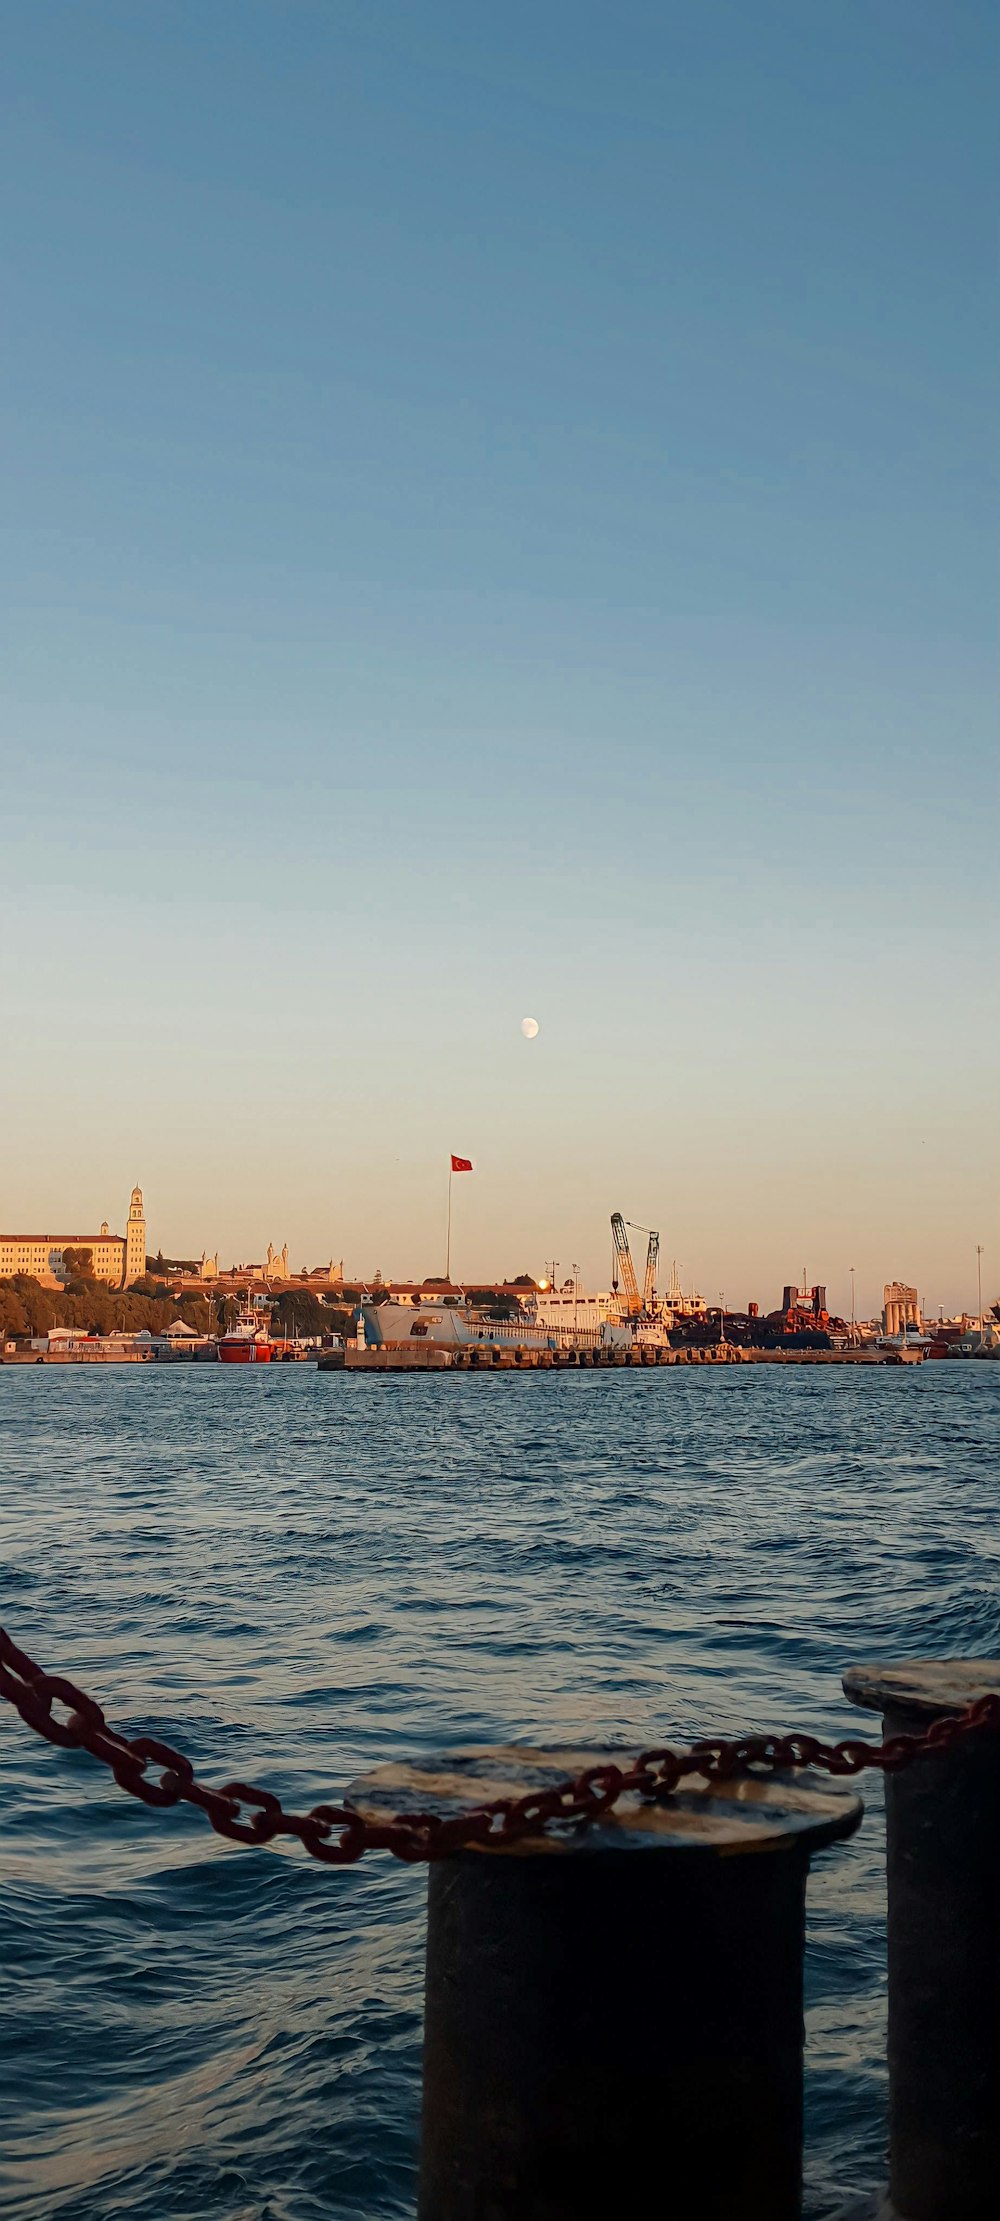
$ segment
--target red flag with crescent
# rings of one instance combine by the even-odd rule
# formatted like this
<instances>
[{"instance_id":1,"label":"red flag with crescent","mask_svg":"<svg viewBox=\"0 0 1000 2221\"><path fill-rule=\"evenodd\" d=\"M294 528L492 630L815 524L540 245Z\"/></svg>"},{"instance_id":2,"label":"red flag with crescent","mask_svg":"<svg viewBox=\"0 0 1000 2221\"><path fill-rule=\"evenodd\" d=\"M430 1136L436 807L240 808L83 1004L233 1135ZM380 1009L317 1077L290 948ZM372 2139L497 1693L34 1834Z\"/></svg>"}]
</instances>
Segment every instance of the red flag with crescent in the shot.
<instances>
[{"instance_id":1,"label":"red flag with crescent","mask_svg":"<svg viewBox=\"0 0 1000 2221\"><path fill-rule=\"evenodd\" d=\"M462 1172L470 1172L474 1169L472 1161L456 1155L452 1153L451 1158L451 1169L453 1173Z\"/></svg>"}]
</instances>

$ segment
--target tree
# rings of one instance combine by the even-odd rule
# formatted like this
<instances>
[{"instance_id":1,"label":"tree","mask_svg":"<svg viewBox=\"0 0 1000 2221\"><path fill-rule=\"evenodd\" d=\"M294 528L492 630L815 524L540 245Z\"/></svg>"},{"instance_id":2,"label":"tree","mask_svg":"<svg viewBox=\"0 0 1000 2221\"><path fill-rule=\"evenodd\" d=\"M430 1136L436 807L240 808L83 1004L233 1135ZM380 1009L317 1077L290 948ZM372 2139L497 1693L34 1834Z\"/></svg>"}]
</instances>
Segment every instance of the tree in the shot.
<instances>
[{"instance_id":1,"label":"tree","mask_svg":"<svg viewBox=\"0 0 1000 2221\"><path fill-rule=\"evenodd\" d=\"M287 1290L278 1296L273 1306L271 1329L272 1335L303 1337L319 1336L332 1330L329 1310L319 1297L309 1290Z\"/></svg>"},{"instance_id":2,"label":"tree","mask_svg":"<svg viewBox=\"0 0 1000 2221\"><path fill-rule=\"evenodd\" d=\"M64 1265L67 1282L90 1280L93 1274L93 1250L85 1246L76 1247L70 1246L64 1252Z\"/></svg>"},{"instance_id":3,"label":"tree","mask_svg":"<svg viewBox=\"0 0 1000 2221\"><path fill-rule=\"evenodd\" d=\"M178 1300L162 1288L157 1296L149 1296L138 1286L125 1292L114 1291L102 1282L82 1280L69 1284L55 1296L28 1276L15 1276L14 1280L0 1281L0 1331L16 1334L42 1335L54 1324L73 1326L85 1331L107 1334L115 1331L160 1333L180 1315L199 1332L213 1332L216 1324L214 1300L194 1293Z\"/></svg>"},{"instance_id":4,"label":"tree","mask_svg":"<svg viewBox=\"0 0 1000 2221\"><path fill-rule=\"evenodd\" d=\"M4 1284L12 1289L20 1299L24 1310L29 1333L34 1336L43 1335L57 1319L58 1305L50 1291L43 1289L35 1279L26 1275L15 1275L11 1281Z\"/></svg>"},{"instance_id":5,"label":"tree","mask_svg":"<svg viewBox=\"0 0 1000 2221\"><path fill-rule=\"evenodd\" d=\"M178 1314L200 1334L211 1334L214 1330L214 1306L210 1299L200 1294L189 1293L178 1299Z\"/></svg>"},{"instance_id":6,"label":"tree","mask_svg":"<svg viewBox=\"0 0 1000 2221\"><path fill-rule=\"evenodd\" d=\"M323 1330L325 1334L337 1334L346 1340L354 1334L356 1326L356 1312L330 1306L325 1309Z\"/></svg>"},{"instance_id":7,"label":"tree","mask_svg":"<svg viewBox=\"0 0 1000 2221\"><path fill-rule=\"evenodd\" d=\"M14 1336L24 1336L28 1331L28 1320L24 1304L21 1298L11 1286L9 1282L0 1282L0 1338L5 1339Z\"/></svg>"},{"instance_id":8,"label":"tree","mask_svg":"<svg viewBox=\"0 0 1000 2221\"><path fill-rule=\"evenodd\" d=\"M521 1316L521 1308L518 1298L512 1293L497 1296L493 1289L473 1289L468 1292L467 1301L479 1309L486 1311L488 1317L494 1320L510 1320Z\"/></svg>"}]
</instances>

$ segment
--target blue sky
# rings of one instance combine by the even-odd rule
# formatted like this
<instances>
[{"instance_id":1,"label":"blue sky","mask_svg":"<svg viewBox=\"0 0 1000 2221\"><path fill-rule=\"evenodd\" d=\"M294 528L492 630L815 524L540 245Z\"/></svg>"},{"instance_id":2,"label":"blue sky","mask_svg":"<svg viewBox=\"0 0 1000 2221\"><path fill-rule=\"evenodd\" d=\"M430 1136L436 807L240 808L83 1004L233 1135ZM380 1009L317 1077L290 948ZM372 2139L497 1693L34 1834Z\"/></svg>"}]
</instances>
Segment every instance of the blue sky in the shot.
<instances>
[{"instance_id":1,"label":"blue sky","mask_svg":"<svg viewBox=\"0 0 1000 2221\"><path fill-rule=\"evenodd\" d=\"M971 1300L977 1239L1000 1261L996 1197L996 177L997 23L986 4L853 3L468 6L308 0L171 0L169 7L53 0L9 14L5 34L4 675L5 1222L119 1217L137 1176L164 1247L251 1256L288 1236L296 1264L343 1254L353 1269L435 1269L447 1150L472 1155L455 1252L459 1271L517 1271L553 1254L603 1278L611 1208L652 1223L706 1294L771 1301L803 1261L845 1301L852 1262L867 1304L899 1272L935 1302Z\"/></svg>"}]
</instances>

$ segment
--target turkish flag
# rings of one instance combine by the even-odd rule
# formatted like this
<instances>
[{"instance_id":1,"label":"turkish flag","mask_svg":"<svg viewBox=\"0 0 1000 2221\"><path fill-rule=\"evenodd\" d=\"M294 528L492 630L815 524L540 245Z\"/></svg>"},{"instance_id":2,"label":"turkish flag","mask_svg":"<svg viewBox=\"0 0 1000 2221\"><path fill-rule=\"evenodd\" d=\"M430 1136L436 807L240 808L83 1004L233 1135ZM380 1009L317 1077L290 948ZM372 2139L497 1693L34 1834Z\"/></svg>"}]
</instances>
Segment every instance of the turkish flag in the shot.
<instances>
[{"instance_id":1,"label":"turkish flag","mask_svg":"<svg viewBox=\"0 0 1000 2221\"><path fill-rule=\"evenodd\" d=\"M473 1161L451 1154L451 1169L452 1173L461 1172L471 1172L473 1169Z\"/></svg>"}]
</instances>

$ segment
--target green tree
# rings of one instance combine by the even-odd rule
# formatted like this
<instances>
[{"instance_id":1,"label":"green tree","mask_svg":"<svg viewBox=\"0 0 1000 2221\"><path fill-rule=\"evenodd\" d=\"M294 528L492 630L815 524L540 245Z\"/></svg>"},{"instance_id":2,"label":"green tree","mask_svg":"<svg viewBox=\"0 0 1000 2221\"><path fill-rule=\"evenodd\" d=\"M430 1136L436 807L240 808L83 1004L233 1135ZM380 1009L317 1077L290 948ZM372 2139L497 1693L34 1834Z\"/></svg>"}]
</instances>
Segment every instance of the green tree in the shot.
<instances>
[{"instance_id":1,"label":"green tree","mask_svg":"<svg viewBox=\"0 0 1000 2221\"><path fill-rule=\"evenodd\" d=\"M331 1319L329 1307L313 1292L304 1289L285 1291L277 1297L272 1310L272 1335L303 1338L317 1336L331 1331Z\"/></svg>"},{"instance_id":2,"label":"green tree","mask_svg":"<svg viewBox=\"0 0 1000 2221\"><path fill-rule=\"evenodd\" d=\"M25 1336L28 1331L28 1321L26 1309L21 1298L8 1282L0 1282L0 1338L5 1339L14 1336Z\"/></svg>"},{"instance_id":3,"label":"green tree","mask_svg":"<svg viewBox=\"0 0 1000 2221\"><path fill-rule=\"evenodd\" d=\"M29 1333L34 1336L46 1334L51 1324L57 1323L59 1315L59 1305L51 1292L41 1287L37 1280L25 1275L15 1275L8 1284L19 1297L24 1309Z\"/></svg>"},{"instance_id":4,"label":"green tree","mask_svg":"<svg viewBox=\"0 0 1000 2221\"><path fill-rule=\"evenodd\" d=\"M357 1311L328 1305L325 1312L324 1327L324 1334L337 1334L346 1340L355 1333Z\"/></svg>"},{"instance_id":5,"label":"green tree","mask_svg":"<svg viewBox=\"0 0 1000 2221\"><path fill-rule=\"evenodd\" d=\"M64 1265L68 1282L91 1279L93 1272L93 1250L85 1246L76 1247L70 1246L64 1252Z\"/></svg>"},{"instance_id":6,"label":"green tree","mask_svg":"<svg viewBox=\"0 0 1000 2221\"><path fill-rule=\"evenodd\" d=\"M520 1306L518 1298L513 1294L497 1296L491 1289L473 1289L468 1292L468 1301L477 1307L486 1310L489 1317L495 1320L508 1320L520 1317Z\"/></svg>"},{"instance_id":7,"label":"green tree","mask_svg":"<svg viewBox=\"0 0 1000 2221\"><path fill-rule=\"evenodd\" d=\"M211 1334L215 1328L215 1310L212 1300L201 1294L187 1293L178 1299L178 1315L199 1334Z\"/></svg>"}]
</instances>

